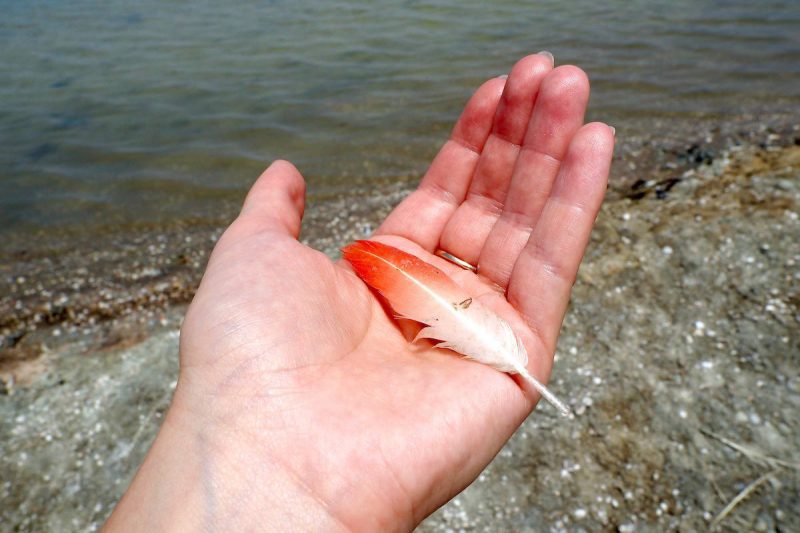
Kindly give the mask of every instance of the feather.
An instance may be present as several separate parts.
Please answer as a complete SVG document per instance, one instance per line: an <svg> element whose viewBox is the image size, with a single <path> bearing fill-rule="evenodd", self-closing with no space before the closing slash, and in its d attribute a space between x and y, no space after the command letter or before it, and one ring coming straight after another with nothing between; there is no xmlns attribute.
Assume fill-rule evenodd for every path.
<svg viewBox="0 0 800 533"><path fill-rule="evenodd" d="M544 398L566 415L570 413L569 408L527 371L527 354L523 344L507 322L493 311L476 301L452 279L439 269L415 256L379 242L360 240L342 249L343 256L362 280L385 298L400 318L410 319L425 324L415 339L426 338L438 340L437 347L451 349L470 359L483 363L504 372L518 374L531 383Z"/></svg>

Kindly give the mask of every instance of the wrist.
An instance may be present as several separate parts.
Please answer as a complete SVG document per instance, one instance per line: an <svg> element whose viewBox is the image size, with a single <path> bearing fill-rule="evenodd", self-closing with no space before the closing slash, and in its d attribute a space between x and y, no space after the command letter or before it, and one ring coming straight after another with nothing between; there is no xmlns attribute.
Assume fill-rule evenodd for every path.
<svg viewBox="0 0 800 533"><path fill-rule="evenodd" d="M106 530L204 530L209 529L232 530L317 530L334 531L347 529L301 481L281 466L280 462L271 460L267 450L255 448L243 438L241 443L234 432L223 431L196 417L187 409L180 393L176 392L176 396L153 444L131 485L106 524Z"/></svg>

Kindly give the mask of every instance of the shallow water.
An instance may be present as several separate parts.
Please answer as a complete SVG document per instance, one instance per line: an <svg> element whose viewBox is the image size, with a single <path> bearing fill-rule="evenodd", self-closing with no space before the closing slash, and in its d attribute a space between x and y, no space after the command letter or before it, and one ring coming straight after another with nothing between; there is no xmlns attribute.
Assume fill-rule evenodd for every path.
<svg viewBox="0 0 800 533"><path fill-rule="evenodd" d="M311 196L319 200L359 183L419 174L444 139L468 95L485 78L507 72L516 58L545 48L553 52L559 64L574 62L585 68L594 84L589 116L615 124L619 135L659 135L651 129L654 119L685 122L688 131L696 122L723 121L765 109L792 112L800 102L800 3L788 1L670 2L530 2L428 1L274 1L259 5L243 2L118 1L0 2L0 243L38 234L113 233L138 225L224 218L267 162L280 156L296 163L309 180Z"/></svg>

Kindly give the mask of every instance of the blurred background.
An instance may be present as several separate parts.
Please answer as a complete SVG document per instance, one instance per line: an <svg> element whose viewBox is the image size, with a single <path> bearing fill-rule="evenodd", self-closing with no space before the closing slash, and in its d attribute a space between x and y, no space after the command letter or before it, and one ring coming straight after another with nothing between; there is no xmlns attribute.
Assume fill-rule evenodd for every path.
<svg viewBox="0 0 800 533"><path fill-rule="evenodd" d="M554 387L581 416L565 426L545 407L535 412L477 483L422 525L422 530L697 530L720 525L735 530L800 531L798 484L800 328L800 178L800 3L793 1L523 1L431 0L213 2L0 0L0 531L93 530L100 527L141 460L165 412L177 374L177 330L214 242L235 214L250 184L274 158L290 159L307 178L310 194L302 240L336 258L340 245L367 234L414 185L443 141L473 90L487 78L504 74L523 55L549 49L558 64L575 63L587 71L593 87L587 120L602 120L616 127L617 143L608 197L579 277L559 347Z"/></svg>

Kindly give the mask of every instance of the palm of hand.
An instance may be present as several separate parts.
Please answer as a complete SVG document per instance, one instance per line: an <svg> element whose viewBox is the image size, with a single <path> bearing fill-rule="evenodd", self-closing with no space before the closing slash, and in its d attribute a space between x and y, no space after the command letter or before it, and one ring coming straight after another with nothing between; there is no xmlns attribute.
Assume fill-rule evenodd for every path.
<svg viewBox="0 0 800 533"><path fill-rule="evenodd" d="M181 384L179 390L209 424L253 454L278 465L332 517L346 525L391 523L412 526L472 481L532 409L536 395L505 374L429 346L413 344L365 285L342 263L336 263L297 242L303 199L302 179L290 164L273 164L252 190L241 216L220 240L185 322L182 338ZM518 63L508 80L492 79L477 92L419 189L395 210L378 232L378 238L414 254L448 272L473 295L482 295L511 323L527 345L532 373L546 382L556 339L574 275L605 186L613 139L605 125L581 126L588 90L583 74L573 68L553 70L545 56L529 56ZM438 245L480 267L481 277L460 269L431 254ZM502 188L508 201L492 201L491 194ZM526 178L532 173L543 176L534 188ZM526 156L525 146L539 146Z"/></svg>

